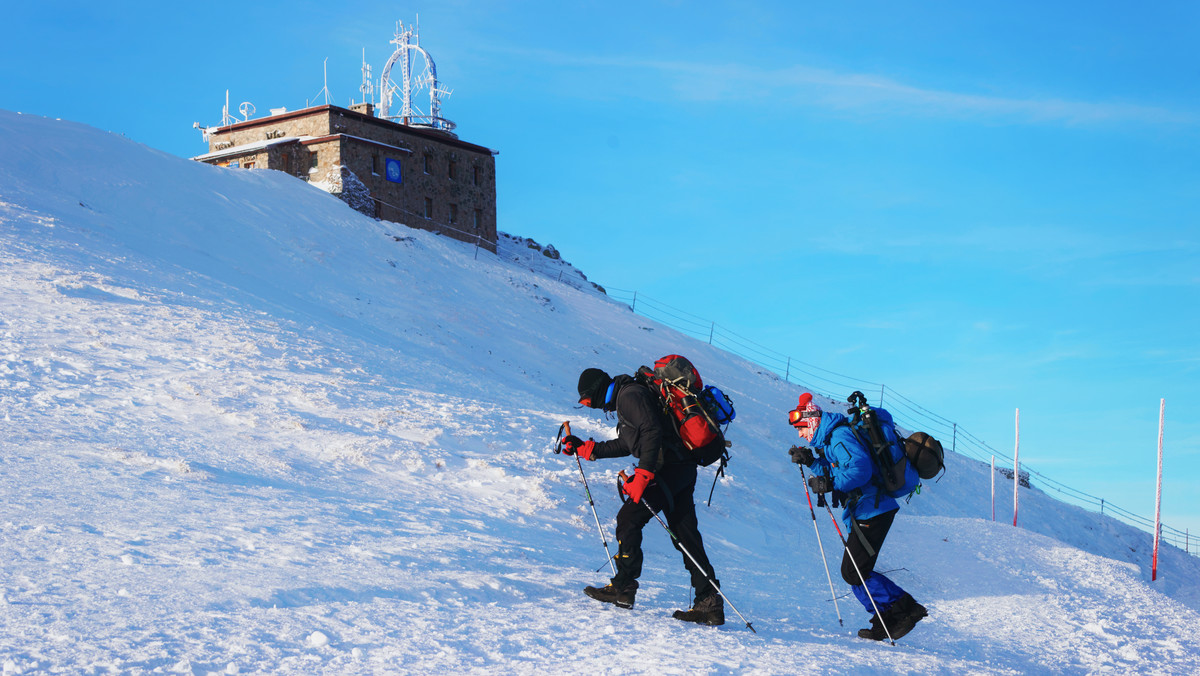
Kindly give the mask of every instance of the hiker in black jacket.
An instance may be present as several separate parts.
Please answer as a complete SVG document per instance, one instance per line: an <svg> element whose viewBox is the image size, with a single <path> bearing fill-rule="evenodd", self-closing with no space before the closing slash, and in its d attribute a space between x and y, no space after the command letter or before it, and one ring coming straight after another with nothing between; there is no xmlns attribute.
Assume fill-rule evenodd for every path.
<svg viewBox="0 0 1200 676"><path fill-rule="evenodd" d="M565 451L587 460L631 456L639 460L634 475L621 489L630 499L618 510L616 533L618 544L616 576L604 587L587 587L583 590L589 597L625 608L633 607L643 560L641 545L643 528L653 517L651 510L664 513L669 527L678 539L676 549L683 547L695 557L698 567L685 554L683 563L690 573L695 599L690 610L674 612L675 619L711 625L724 624L724 603L713 583L719 584L704 549L698 524L693 494L697 476L697 464L689 458L681 439L664 412L656 394L631 376L619 375L613 378L600 369L588 368L581 374L578 385L580 403L591 408L617 412L617 439L597 442L568 435L563 441Z"/></svg>

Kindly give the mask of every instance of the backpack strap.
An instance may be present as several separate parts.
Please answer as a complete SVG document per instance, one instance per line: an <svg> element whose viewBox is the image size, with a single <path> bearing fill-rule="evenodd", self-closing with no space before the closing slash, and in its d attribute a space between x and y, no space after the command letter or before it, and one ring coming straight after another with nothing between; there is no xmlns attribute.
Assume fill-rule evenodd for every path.
<svg viewBox="0 0 1200 676"><path fill-rule="evenodd" d="M825 447L829 446L833 432L840 427L844 426L849 427L852 433L854 433L854 429L846 419L843 418L833 425L824 437L823 444ZM856 439L858 435L855 433Z"/></svg>
<svg viewBox="0 0 1200 676"><path fill-rule="evenodd" d="M869 557L873 558L877 555L877 551L869 542L858 523L858 519L851 519L851 529L856 535L860 543L863 547Z"/></svg>

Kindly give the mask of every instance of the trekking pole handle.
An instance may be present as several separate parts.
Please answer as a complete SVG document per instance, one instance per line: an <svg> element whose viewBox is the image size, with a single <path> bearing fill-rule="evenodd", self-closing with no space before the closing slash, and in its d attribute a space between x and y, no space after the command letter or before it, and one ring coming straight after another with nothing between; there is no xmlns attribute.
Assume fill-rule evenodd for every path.
<svg viewBox="0 0 1200 676"><path fill-rule="evenodd" d="M571 436L570 421L564 421L560 426L557 437L555 441L554 452L556 454L562 454L562 441L567 436Z"/></svg>

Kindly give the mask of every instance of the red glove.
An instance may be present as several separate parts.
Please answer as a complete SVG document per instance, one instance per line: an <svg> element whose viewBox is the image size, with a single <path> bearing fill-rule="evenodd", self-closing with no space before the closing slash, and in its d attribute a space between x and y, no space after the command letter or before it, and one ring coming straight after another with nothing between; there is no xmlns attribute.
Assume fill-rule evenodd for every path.
<svg viewBox="0 0 1200 676"><path fill-rule="evenodd" d="M651 472L641 468L637 468L633 478L628 480L623 486L624 492L635 502L640 502L646 487L653 480L655 475Z"/></svg>
<svg viewBox="0 0 1200 676"><path fill-rule="evenodd" d="M584 460L592 460L595 444L594 440L590 439L585 442L573 435L565 437L562 441L563 452L569 455L573 455L577 453Z"/></svg>

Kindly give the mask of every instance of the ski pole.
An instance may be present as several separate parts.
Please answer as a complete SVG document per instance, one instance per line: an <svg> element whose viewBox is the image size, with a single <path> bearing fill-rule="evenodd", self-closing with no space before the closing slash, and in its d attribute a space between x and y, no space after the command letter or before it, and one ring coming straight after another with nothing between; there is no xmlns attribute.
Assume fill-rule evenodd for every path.
<svg viewBox="0 0 1200 676"><path fill-rule="evenodd" d="M833 586L831 576L823 546L817 526L817 522L807 481L806 475L803 465L797 465L800 469L812 520L815 535L819 546L821 558L827 577L831 594L839 622L839 626L844 626L844 624L837 601L836 593Z"/></svg>
<svg viewBox="0 0 1200 676"><path fill-rule="evenodd" d="M595 522L607 555L608 555L608 562L615 578L617 573L612 555L608 545L605 533L599 521L598 516L586 477L580 460L576 452L575 457L582 478L586 495L594 517ZM569 420L560 425L558 436L556 440L555 453L557 454L562 452L562 439L566 436L571 436Z"/></svg>
<svg viewBox="0 0 1200 676"><path fill-rule="evenodd" d="M654 509L643 500L642 502L669 535L678 547L688 558L723 599L753 633L757 633L753 627L738 610L716 583L703 570L699 563L683 545L677 537ZM629 478L625 471L621 469L619 476L621 481L628 482Z"/></svg>
<svg viewBox="0 0 1200 676"><path fill-rule="evenodd" d="M877 616L890 642L894 647L895 641L890 632L875 601L866 584L865 578L853 555L850 551L846 540L828 502L824 502L825 506L834 524L839 537L843 545L846 555L850 560L857 574Z"/></svg>

